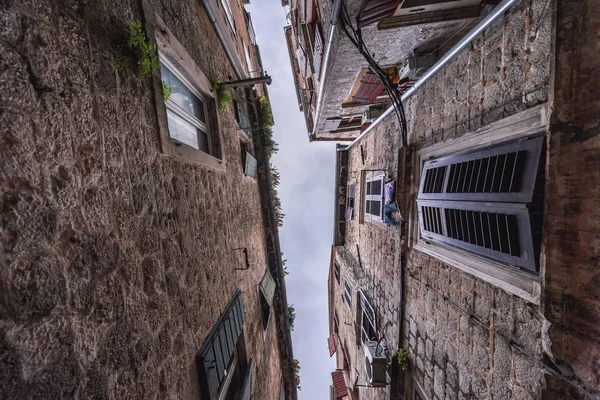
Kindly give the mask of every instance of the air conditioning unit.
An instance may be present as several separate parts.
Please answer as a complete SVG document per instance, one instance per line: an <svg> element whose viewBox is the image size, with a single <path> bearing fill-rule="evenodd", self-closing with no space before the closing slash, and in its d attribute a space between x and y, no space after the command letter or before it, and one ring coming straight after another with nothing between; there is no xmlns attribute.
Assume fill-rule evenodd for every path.
<svg viewBox="0 0 600 400"><path fill-rule="evenodd" d="M405 60L405 61L400 69L399 74L400 80L404 79L415 80L419 79L419 78L439 60L439 53L437 49L435 51L428 53L420 53L413 51L412 56Z"/></svg>
<svg viewBox="0 0 600 400"><path fill-rule="evenodd" d="M374 386L385 386L387 383L386 371L387 363L387 359L381 346L377 341L367 341L364 343L365 357L365 364L367 376L369 383Z"/></svg>

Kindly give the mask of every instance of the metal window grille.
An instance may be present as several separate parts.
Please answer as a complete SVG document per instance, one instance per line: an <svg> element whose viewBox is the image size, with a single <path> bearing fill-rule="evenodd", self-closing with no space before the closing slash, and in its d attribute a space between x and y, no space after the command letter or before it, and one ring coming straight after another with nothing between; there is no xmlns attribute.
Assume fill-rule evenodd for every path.
<svg viewBox="0 0 600 400"><path fill-rule="evenodd" d="M466 250L504 264L534 272L538 270L541 227L535 226L541 220L538 215L541 208L541 194L543 190L543 165L541 161L544 144L544 136L498 145L481 150L444 157L426 162L423 169L417 202L421 235L430 240Z"/></svg>
<svg viewBox="0 0 600 400"><path fill-rule="evenodd" d="M226 372L230 364L234 359L234 353L238 339L242 333L242 329L245 321L245 314L242 293L238 290L230 301L217 322L211 331L197 355L197 362L200 384L203 398L212 399L216 398L223 383L226 377Z"/></svg>

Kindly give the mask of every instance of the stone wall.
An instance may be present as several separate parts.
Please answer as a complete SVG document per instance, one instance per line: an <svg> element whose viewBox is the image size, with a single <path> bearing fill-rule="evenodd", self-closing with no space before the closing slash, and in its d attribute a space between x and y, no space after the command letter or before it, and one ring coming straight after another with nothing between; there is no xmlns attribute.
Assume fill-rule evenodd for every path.
<svg viewBox="0 0 600 400"><path fill-rule="evenodd" d="M411 357L411 374L430 399L534 398L540 396L544 385L542 358L543 329L545 322L540 306L526 301L417 251L408 248L404 266L404 320L402 346L408 349ZM485 32L405 103L408 120L409 143L414 150L461 136L480 127L547 101L550 75L552 2L523 0ZM412 184L415 179L397 173L405 167L398 164L400 137L397 120L393 114L350 150L350 176L359 181L361 170L384 170L389 178L396 178L399 186ZM377 224L361 223L356 220L348 224L346 243L361 243L360 249L372 249L369 265L387 265L390 252L382 249L394 238L400 243L400 231ZM357 185L357 200L362 191Z"/></svg>
<svg viewBox="0 0 600 400"><path fill-rule="evenodd" d="M368 383L364 362L364 350L360 336L357 336L357 330L361 323L357 313L359 301L359 290L363 291L376 312L377 328L384 337L383 342L388 348L390 357L393 357L398 345L399 332L400 280L398 264L392 260L390 264L379 266L371 264L355 251L351 251L347 243L345 247L337 247L336 261L340 268L340 284L334 278L333 289L333 299L334 309L338 319L339 338L337 351L342 352L340 344L344 345L350 360L350 382L355 385L360 398L365 400L390 398L390 387L380 388L365 388ZM345 280L352 289L352 307L350 310L343 297ZM338 354L338 368L342 368L343 364ZM399 252L392 249L394 255L399 256Z"/></svg>
<svg viewBox="0 0 600 400"><path fill-rule="evenodd" d="M598 267L600 254L600 184L600 123L600 95L596 83L600 77L600 59L597 34L600 21L600 3L596 1L559 1L557 7L555 72L553 78L549 148L550 165L547 180L545 241L546 251L546 282L544 294L544 312L550 324L548 334L550 345L547 351L552 359L551 368L562 380L550 375L547 379L548 388L544 398L576 399L581 398L600 398L600 274Z"/></svg>
<svg viewBox="0 0 600 400"><path fill-rule="evenodd" d="M3 2L0 6L0 250L0 393L10 398L200 398L194 357L237 287L243 291L246 314L245 337L248 356L254 358L254 398L276 399L281 378L275 326L272 320L264 340L256 287L267 263L257 181L243 175L238 134L232 105L219 113L224 173L161 155L153 89L149 80L140 79L133 68L114 69L115 46L109 40L114 30L142 17L141 2L117 1L88 2L31 0ZM233 73L214 31L199 1L153 1L152 6L205 74L222 80ZM233 270L244 266L239 248L248 248L250 269L243 271ZM243 102L241 90L232 95Z"/></svg>

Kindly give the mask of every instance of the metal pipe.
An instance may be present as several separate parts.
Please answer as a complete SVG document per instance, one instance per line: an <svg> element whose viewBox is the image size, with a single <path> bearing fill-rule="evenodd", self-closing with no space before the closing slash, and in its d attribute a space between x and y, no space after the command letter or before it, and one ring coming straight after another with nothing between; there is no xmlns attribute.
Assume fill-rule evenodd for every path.
<svg viewBox="0 0 600 400"><path fill-rule="evenodd" d="M237 79L244 79L245 76L240 69L236 62L234 57L226 43L225 38L222 31L217 22L216 17L211 5L209 4L209 0L201 0L205 10L215 30L221 44L233 68L236 75Z"/></svg>
<svg viewBox="0 0 600 400"><path fill-rule="evenodd" d="M335 0L335 1L332 7L331 21L330 19L331 26L322 68L322 74L317 101L317 106L315 114L313 130L309 135L309 142L316 135L319 118L322 108L327 71L331 50L334 36L342 3L342 0Z"/></svg>
<svg viewBox="0 0 600 400"><path fill-rule="evenodd" d="M414 92L447 64L462 50L470 44L470 42L506 11L520 0L504 0L473 29L454 46L431 68L409 89L401 96L402 103L409 98ZM338 149L338 151L343 151L348 150L362 138L377 126L386 117L394 111L394 107L390 106L389 108L355 139L344 149Z"/></svg>

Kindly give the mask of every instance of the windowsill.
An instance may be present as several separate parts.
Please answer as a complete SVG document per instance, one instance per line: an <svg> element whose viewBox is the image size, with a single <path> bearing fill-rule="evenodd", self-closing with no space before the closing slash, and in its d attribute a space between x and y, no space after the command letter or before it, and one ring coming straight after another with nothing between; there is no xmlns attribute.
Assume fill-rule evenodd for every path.
<svg viewBox="0 0 600 400"><path fill-rule="evenodd" d="M506 291L535 304L539 304L541 290L539 277L527 273L512 269L460 250L448 248L442 245L428 242L424 239L420 239L413 245L413 249L429 255L445 263L470 274Z"/></svg>
<svg viewBox="0 0 600 400"><path fill-rule="evenodd" d="M163 147L163 154L180 158L186 161L191 162L212 168L219 171L225 171L225 165L223 161L207 153L177 141L169 137L169 143Z"/></svg>

